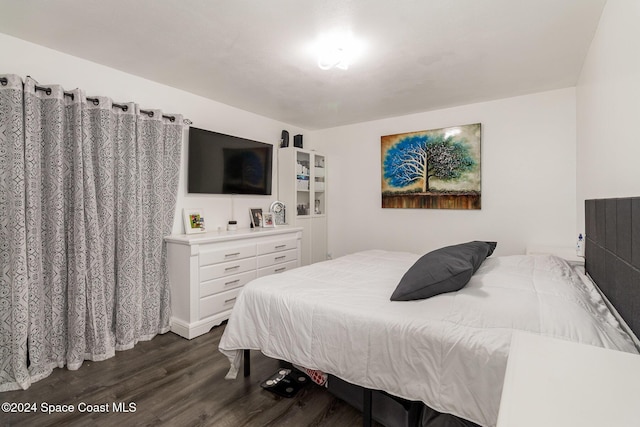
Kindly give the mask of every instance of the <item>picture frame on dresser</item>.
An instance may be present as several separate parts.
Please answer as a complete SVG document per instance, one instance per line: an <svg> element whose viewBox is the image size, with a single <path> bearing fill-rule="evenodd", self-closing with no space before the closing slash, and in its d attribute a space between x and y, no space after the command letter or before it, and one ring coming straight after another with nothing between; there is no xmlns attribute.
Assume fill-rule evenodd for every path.
<svg viewBox="0 0 640 427"><path fill-rule="evenodd" d="M263 221L262 226L266 228L271 228L275 227L275 224L274 217L273 213L268 213L266 212L262 214L263 218Z"/></svg>
<svg viewBox="0 0 640 427"><path fill-rule="evenodd" d="M205 224L205 220L201 209L188 209L184 208L183 211L183 220L184 224L185 234L189 234L202 233L206 230Z"/></svg>
<svg viewBox="0 0 640 427"><path fill-rule="evenodd" d="M259 228L263 226L263 213L261 208L250 208L249 211L250 211L251 225L252 228Z"/></svg>

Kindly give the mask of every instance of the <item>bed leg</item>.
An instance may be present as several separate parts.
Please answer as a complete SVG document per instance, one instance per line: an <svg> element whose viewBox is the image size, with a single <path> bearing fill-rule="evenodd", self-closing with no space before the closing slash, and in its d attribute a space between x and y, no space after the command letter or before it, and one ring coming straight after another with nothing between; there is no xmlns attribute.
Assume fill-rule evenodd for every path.
<svg viewBox="0 0 640 427"><path fill-rule="evenodd" d="M244 369L244 377L246 377L250 376L250 349L249 351L248 349L243 351Z"/></svg>
<svg viewBox="0 0 640 427"><path fill-rule="evenodd" d="M364 387L363 396L363 427L372 427L372 390Z"/></svg>

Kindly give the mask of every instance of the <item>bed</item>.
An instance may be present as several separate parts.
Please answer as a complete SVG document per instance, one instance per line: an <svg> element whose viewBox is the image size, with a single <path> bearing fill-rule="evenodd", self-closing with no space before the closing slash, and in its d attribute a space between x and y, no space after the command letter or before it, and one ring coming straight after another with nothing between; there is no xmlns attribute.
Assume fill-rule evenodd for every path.
<svg viewBox="0 0 640 427"><path fill-rule="evenodd" d="M227 378L235 378L241 366L243 349L259 350L268 356L327 373L366 390L378 390L406 400L424 402L429 408L484 426L496 425L502 386L511 337L514 331L525 331L632 353L638 353L637 341L591 281L562 259L552 256L529 256L519 255L487 258L462 290L415 301L390 301L389 297L404 274L420 256L416 254L371 250L256 280L247 285L239 297L219 346L232 364ZM638 300L637 266L623 269L624 275L611 276L611 272L629 263L614 250L619 245L611 242L610 232L623 237L627 225L632 247L640 240L630 223L639 224L640 206L635 199L625 199L619 206L629 206L629 220L622 220L610 201L587 201L587 271L605 280L604 292L613 304L621 303L620 314L626 315L629 326L634 327L634 305ZM616 225L612 226L608 214L616 216Z"/></svg>

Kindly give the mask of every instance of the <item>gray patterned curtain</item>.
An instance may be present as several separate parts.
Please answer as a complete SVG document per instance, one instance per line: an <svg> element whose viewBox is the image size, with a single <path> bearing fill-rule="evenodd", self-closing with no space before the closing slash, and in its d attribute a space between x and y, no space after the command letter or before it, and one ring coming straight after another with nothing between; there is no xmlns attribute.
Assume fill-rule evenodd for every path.
<svg viewBox="0 0 640 427"><path fill-rule="evenodd" d="M48 91L36 90L36 82L28 77L24 83L18 76L2 76L0 91L0 391L28 387L31 383L49 375L55 367L79 368L84 360L103 360L169 329L170 298L165 259L166 249L162 237L171 233L176 202L182 135L182 118L178 114L172 123L158 109L142 114L134 103L115 107L109 98L99 97L89 102L81 89L65 93L60 86L47 86Z"/></svg>

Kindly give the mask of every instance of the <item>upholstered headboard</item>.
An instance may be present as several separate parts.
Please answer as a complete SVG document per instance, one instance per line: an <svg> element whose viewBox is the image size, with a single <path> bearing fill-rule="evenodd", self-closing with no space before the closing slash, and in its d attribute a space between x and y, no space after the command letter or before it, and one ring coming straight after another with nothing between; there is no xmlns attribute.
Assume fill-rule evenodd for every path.
<svg viewBox="0 0 640 427"><path fill-rule="evenodd" d="M623 318L636 335L640 337L640 197L628 198L585 200L586 245L585 262L585 268L587 272Z"/></svg>

